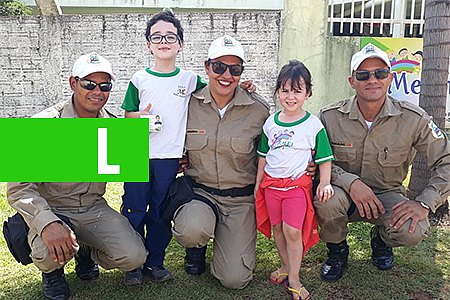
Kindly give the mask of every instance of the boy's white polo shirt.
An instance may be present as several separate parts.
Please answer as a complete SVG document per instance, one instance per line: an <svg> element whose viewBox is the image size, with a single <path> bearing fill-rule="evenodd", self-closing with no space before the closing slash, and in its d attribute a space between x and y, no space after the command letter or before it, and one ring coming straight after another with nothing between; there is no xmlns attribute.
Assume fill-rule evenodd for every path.
<svg viewBox="0 0 450 300"><path fill-rule="evenodd" d="M192 92L206 85L206 83L194 72L183 70L177 67L175 71L171 73L160 73L152 71L148 68L136 72L132 77L129 84L122 107L127 111L143 111L151 102L150 114L160 115L163 123L161 132L151 132L149 139L149 159L174 158L181 158L183 151L186 131L187 113L189 100Z"/></svg>

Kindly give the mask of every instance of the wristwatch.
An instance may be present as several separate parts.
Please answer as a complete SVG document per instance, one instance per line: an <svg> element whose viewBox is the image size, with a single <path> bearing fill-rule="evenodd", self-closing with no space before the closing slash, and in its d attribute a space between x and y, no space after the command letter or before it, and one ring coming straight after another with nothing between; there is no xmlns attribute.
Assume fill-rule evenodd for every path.
<svg viewBox="0 0 450 300"><path fill-rule="evenodd" d="M420 205L428 210L430 210L430 207L426 204L423 202L419 202Z"/></svg>

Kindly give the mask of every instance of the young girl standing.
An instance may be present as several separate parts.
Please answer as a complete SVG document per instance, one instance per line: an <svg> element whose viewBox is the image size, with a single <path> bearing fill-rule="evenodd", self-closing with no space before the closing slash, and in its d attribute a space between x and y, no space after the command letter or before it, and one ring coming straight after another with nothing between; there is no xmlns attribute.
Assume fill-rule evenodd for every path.
<svg viewBox="0 0 450 300"><path fill-rule="evenodd" d="M312 179L304 173L309 161L313 159L315 163L319 165L320 181L316 193L319 201L326 201L332 196L334 192L330 183L331 175L331 163L334 159L325 129L317 117L304 110L303 104L312 94L311 74L304 64L296 60L292 60L287 64L283 66L277 79L275 93L279 100L282 110L270 116L265 122L261 139L258 149L259 160L255 191L257 214L258 229L270 238L269 220L272 227L275 242L281 261L281 267L272 273L270 279L274 283L279 284L285 282L294 299L310 299L309 293L300 282L299 274L302 258L305 252L318 241L317 225L312 204ZM311 152L315 152L314 159Z"/></svg>

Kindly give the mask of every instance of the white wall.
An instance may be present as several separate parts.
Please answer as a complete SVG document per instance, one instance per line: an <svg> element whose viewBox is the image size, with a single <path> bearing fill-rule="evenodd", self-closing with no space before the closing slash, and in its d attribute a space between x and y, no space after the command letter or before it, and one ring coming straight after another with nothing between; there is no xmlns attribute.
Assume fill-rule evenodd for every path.
<svg viewBox="0 0 450 300"><path fill-rule="evenodd" d="M61 7L67 6L76 7L98 7L102 6L109 7L132 7L136 8L147 7L152 7L161 8L166 7L177 8L210 9L221 9L244 10L281 10L283 6L283 0L58 0ZM35 5L35 1L31 0L20 0L27 5Z"/></svg>

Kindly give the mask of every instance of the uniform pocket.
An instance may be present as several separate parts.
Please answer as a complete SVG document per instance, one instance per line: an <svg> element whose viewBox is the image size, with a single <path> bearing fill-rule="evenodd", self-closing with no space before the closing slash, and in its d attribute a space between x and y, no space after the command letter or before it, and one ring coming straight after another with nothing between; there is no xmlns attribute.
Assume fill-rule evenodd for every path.
<svg viewBox="0 0 450 300"><path fill-rule="evenodd" d="M186 138L185 147L186 148L190 166L194 166L195 169L199 170L203 170L205 165L207 165L210 163L208 158L211 157L210 151L207 151L206 147L208 143L208 136L204 135L194 134L196 135L192 135L188 134Z"/></svg>
<svg viewBox="0 0 450 300"><path fill-rule="evenodd" d="M251 272L253 271L255 267L256 259L255 255L250 254L246 254L242 256L242 260L245 267Z"/></svg>
<svg viewBox="0 0 450 300"><path fill-rule="evenodd" d="M335 161L338 162L338 161L347 162L352 161L356 159L356 149L349 147L338 147L334 146L333 149L333 153L335 157Z"/></svg>
<svg viewBox="0 0 450 300"><path fill-rule="evenodd" d="M252 140L248 138L247 139L241 138L232 137L231 140L231 148L232 148L234 152L238 153L245 154L251 153L254 149L254 146Z"/></svg>
<svg viewBox="0 0 450 300"><path fill-rule="evenodd" d="M378 152L377 160L380 166L379 171L378 171L384 180L387 186L392 186L399 185L406 178L407 172L407 167L402 166L406 163L408 155L408 151L404 151L400 149L390 149L384 148Z"/></svg>
<svg viewBox="0 0 450 300"><path fill-rule="evenodd" d="M185 144L185 148L189 151L196 151L201 150L207 145L208 137L205 135L187 135Z"/></svg>
<svg viewBox="0 0 450 300"><path fill-rule="evenodd" d="M396 149L389 150L386 148L384 149L379 151L378 156L378 161L382 167L396 167L402 165L407 156L408 152L403 151Z"/></svg>

